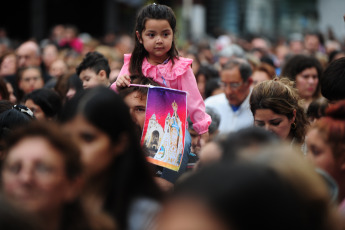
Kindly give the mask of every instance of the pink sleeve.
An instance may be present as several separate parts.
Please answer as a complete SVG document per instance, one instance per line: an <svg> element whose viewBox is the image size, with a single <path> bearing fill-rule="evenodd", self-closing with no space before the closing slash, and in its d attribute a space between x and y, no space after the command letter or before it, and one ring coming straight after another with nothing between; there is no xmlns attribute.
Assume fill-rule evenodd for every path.
<svg viewBox="0 0 345 230"><path fill-rule="evenodd" d="M211 118L205 111L205 105L203 100L197 87L197 85L195 77L191 68L189 68L181 77L181 82L182 90L186 91L188 92L187 99L187 106L188 112L192 122L193 122L193 127L196 132L200 134L202 134L208 132L208 128L211 122Z"/></svg>
<svg viewBox="0 0 345 230"><path fill-rule="evenodd" d="M129 75L130 75L129 68L129 61L126 61L126 57L125 56L124 64L121 69L119 74L118 75L118 76ZM118 92L117 89L116 85L116 81L109 87L116 92Z"/></svg>

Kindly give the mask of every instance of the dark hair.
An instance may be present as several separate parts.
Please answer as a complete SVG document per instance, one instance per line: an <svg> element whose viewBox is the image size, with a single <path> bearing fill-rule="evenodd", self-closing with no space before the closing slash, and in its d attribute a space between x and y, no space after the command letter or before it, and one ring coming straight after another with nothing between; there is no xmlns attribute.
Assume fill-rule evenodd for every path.
<svg viewBox="0 0 345 230"><path fill-rule="evenodd" d="M167 20L173 32L173 36L175 36L176 30L176 18L174 13L172 9L166 5L154 4L156 3L145 6L141 9L138 14L136 21L135 31L134 32L135 44L130 61L129 68L129 72L133 75L138 75L142 76L143 75L142 71L142 67L143 59L148 56L148 53L140 42L135 32L138 31L139 35L142 36L142 33L145 28L145 24L147 20L152 19L163 20ZM178 52L175 43L175 39L173 38L171 49L167 53L173 64L174 64L174 58L178 58Z"/></svg>
<svg viewBox="0 0 345 230"><path fill-rule="evenodd" d="M218 89L221 89L221 83L219 78L211 78L213 79L209 79L206 83L205 92L205 98L207 98L213 95L214 91Z"/></svg>
<svg viewBox="0 0 345 230"><path fill-rule="evenodd" d="M199 202L219 220L227 228L241 230L249 230L254 229L258 226L263 226L267 230L273 230L278 229L285 230L296 229L294 230L311 229L323 230L330 229L337 229L331 227L334 223L330 216L332 211L325 194L314 193L310 198L301 191L304 188L310 189L311 185L306 184L306 186L302 188L295 184L292 179L270 166L248 162L244 162L230 163L226 161L218 163L202 169L176 186L174 195L175 199L190 200ZM250 215L252 221L247 221ZM320 180L317 185L322 185ZM313 180L312 186L316 184ZM313 179L317 176L313 174ZM308 178L303 177L304 181Z"/></svg>
<svg viewBox="0 0 345 230"><path fill-rule="evenodd" d="M22 112L19 110L14 108L10 108L12 109L7 110L0 114L0 140L7 137L13 130L19 127L23 126L27 124L34 119L24 112ZM27 110L27 107L23 106L20 107L25 107Z"/></svg>
<svg viewBox="0 0 345 230"><path fill-rule="evenodd" d="M110 69L108 61L102 54L96 51L92 52L90 52L86 54L85 58L83 60L76 69L76 72L78 76L79 76L82 71L87 69L91 69L92 70L97 74L102 70L104 70L106 73L107 78L109 78L110 73Z"/></svg>
<svg viewBox="0 0 345 230"><path fill-rule="evenodd" d="M338 59L330 63L321 76L320 82L321 88L321 92L324 97L331 101L345 99L345 93L344 89L345 81L345 57Z"/></svg>
<svg viewBox="0 0 345 230"><path fill-rule="evenodd" d="M90 123L109 136L113 144L119 143L121 135L127 135L128 143L123 153L116 157L112 163L104 176L108 180L105 198L104 207L106 211L113 215L121 229L126 229L130 206L134 199L141 197L146 197L154 199L158 199L160 196L159 190L152 177L145 157L140 145L139 137L134 129L135 125L130 116L129 109L120 96L108 88L102 86L98 86L94 88L82 91L70 100L66 102L60 118L62 122L66 122L74 118L77 114L81 114Z"/></svg>
<svg viewBox="0 0 345 230"><path fill-rule="evenodd" d="M247 61L240 59L231 59L223 66L222 70L230 70L234 68L239 68L239 70L242 80L245 82L249 79L252 74L252 69L250 65Z"/></svg>
<svg viewBox="0 0 345 230"><path fill-rule="evenodd" d="M10 96L7 88L6 81L2 78L0 78L0 95L2 100L9 100L9 96Z"/></svg>
<svg viewBox="0 0 345 230"><path fill-rule="evenodd" d="M289 135L292 138L296 138L297 143L302 143L304 140L307 126L309 123L306 117L306 115L303 109L299 103L300 99L298 95L297 91L293 86L293 82L286 78L279 79L277 77L273 80L265 81L255 86L250 97L250 108L254 117L257 109L271 109L274 113L283 115L287 117L288 119L292 119L294 115L294 109L296 112L296 116L295 120L296 128L291 127Z"/></svg>
<svg viewBox="0 0 345 230"><path fill-rule="evenodd" d="M280 76L289 78L291 81L295 81L296 83L296 76L303 71L308 68L310 68L315 67L317 71L317 76L319 80L320 81L320 79L322 72L322 66L318 60L318 59L312 56L302 55L294 55L289 58L284 65L281 72ZM313 96L314 97L318 97L320 93L320 83L321 82L319 82L316 90Z"/></svg>
<svg viewBox="0 0 345 230"><path fill-rule="evenodd" d="M58 114L62 106L62 102L60 97L54 90L45 88L41 88L43 89L38 89L28 94L24 97L24 102L30 99L37 105L40 106L46 117L53 118Z"/></svg>
<svg viewBox="0 0 345 230"><path fill-rule="evenodd" d="M148 89L147 87L132 86L130 87L126 87L118 88L118 94L123 98L124 98L130 94L137 91L141 94L139 95L147 95ZM146 77L134 75L130 76L131 80L131 84L145 85L160 86L159 84L150 79Z"/></svg>
<svg viewBox="0 0 345 230"><path fill-rule="evenodd" d="M232 133L230 133L223 137L218 139L218 141L223 153L221 157L225 160L233 160L231 161L237 160L241 151L250 148L256 148L261 146L265 146L269 144L274 144L280 141L277 136L270 132L264 129L254 126L248 127Z"/></svg>
<svg viewBox="0 0 345 230"><path fill-rule="evenodd" d="M308 118L317 119L321 118L321 117L325 116L325 110L326 110L328 106L328 101L323 97L321 97L317 99L312 101L308 107L308 108L306 113Z"/></svg>
<svg viewBox="0 0 345 230"><path fill-rule="evenodd" d="M11 109L13 107L13 103L7 100L0 100L0 114L6 111Z"/></svg>

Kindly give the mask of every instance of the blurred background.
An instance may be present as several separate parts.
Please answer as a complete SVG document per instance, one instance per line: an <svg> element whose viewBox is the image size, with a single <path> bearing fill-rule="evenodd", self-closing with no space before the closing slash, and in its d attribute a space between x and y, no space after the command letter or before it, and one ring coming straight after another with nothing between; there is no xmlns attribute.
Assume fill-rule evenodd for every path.
<svg viewBox="0 0 345 230"><path fill-rule="evenodd" d="M304 33L308 31L317 31L341 41L345 39L345 25L343 17L345 13L345 0L339 0L206 0L166 0L158 1L154 2L171 6L174 10L178 19L179 33L178 37L180 44L189 40L194 41L206 37L217 37L222 34L228 33L244 38L259 34L264 35L274 42L298 33ZM0 19L0 37L9 37L14 43L29 39L41 40L50 36L53 27L60 24L71 24L78 28L80 34L100 39L117 34L132 34L134 26L136 12L144 5L155 1L135 0L107 0L87 1L65 0L25 0L23 1L2 1Z"/></svg>

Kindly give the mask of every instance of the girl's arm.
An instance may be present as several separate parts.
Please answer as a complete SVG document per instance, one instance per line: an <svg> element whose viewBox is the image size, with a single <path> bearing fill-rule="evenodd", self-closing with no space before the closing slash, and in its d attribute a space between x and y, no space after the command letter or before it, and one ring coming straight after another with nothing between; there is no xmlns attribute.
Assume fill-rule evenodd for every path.
<svg viewBox="0 0 345 230"><path fill-rule="evenodd" d="M191 68L187 68L189 69L181 76L181 89L188 92L187 99L187 107L190 118L193 123L193 127L196 132L200 135L205 133L206 134L200 137L204 140L208 138L208 128L211 122L211 118L205 111L205 105L203 100L198 89L195 77Z"/></svg>
<svg viewBox="0 0 345 230"><path fill-rule="evenodd" d="M129 64L130 63L126 62L126 58L125 57L125 62L120 71L116 80L111 86L110 88L116 92L117 92L117 87L124 87L128 86L129 88L130 83L130 79L129 74L130 76L129 69ZM120 86L116 83L119 81L120 81L121 85ZM123 83L125 78L128 82ZM127 83L129 84L126 84ZM122 85L124 86L121 86Z"/></svg>

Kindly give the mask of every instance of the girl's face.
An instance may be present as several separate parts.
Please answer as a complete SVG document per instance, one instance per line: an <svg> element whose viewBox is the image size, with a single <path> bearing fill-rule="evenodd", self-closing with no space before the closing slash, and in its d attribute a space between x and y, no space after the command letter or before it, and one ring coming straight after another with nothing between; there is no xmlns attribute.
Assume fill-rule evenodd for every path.
<svg viewBox="0 0 345 230"><path fill-rule="evenodd" d="M27 211L37 214L51 213L60 209L63 204L68 200L68 194L71 188L72 183L67 177L65 170L65 163L61 153L57 150L43 137L26 137L17 143L9 152L4 164L2 172L3 191L7 198Z"/></svg>
<svg viewBox="0 0 345 230"><path fill-rule="evenodd" d="M295 116L291 119L289 119L284 115L274 113L272 110L268 109L257 109L254 116L254 125L258 127L261 127L275 134L281 138L283 140L287 139L289 135L291 129L291 125L294 121L295 120Z"/></svg>
<svg viewBox="0 0 345 230"><path fill-rule="evenodd" d="M314 128L310 130L307 134L306 142L307 144L308 151L307 153L308 159L318 167L324 170L329 173L332 177L336 178L336 162L330 145L327 144L322 136L318 130Z"/></svg>
<svg viewBox="0 0 345 230"><path fill-rule="evenodd" d="M106 170L111 163L115 155L112 149L112 144L110 139L107 134L100 130L89 122L81 115L77 115L74 119L64 125L64 128L69 135L75 140L81 151L81 156L82 162L85 167L85 172L87 177L91 177L99 174Z"/></svg>
<svg viewBox="0 0 345 230"><path fill-rule="evenodd" d="M304 70L296 76L296 88L298 89L299 95L303 98L312 98L317 89L318 83L319 83L317 69L314 67L311 68L308 68Z"/></svg>
<svg viewBox="0 0 345 230"><path fill-rule="evenodd" d="M157 19L148 19L145 24L145 28L140 35L138 31L136 31L136 35L139 41L143 45L145 49L149 54L148 61L152 64L159 64L165 61L168 57L167 53L171 49L174 35L171 27L168 21L163 19L155 20Z"/></svg>
<svg viewBox="0 0 345 230"><path fill-rule="evenodd" d="M25 101L25 106L29 108L34 114L34 116L35 116L37 120L45 120L47 119L44 112L43 111L39 105L35 104L33 100L29 99Z"/></svg>

